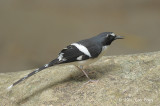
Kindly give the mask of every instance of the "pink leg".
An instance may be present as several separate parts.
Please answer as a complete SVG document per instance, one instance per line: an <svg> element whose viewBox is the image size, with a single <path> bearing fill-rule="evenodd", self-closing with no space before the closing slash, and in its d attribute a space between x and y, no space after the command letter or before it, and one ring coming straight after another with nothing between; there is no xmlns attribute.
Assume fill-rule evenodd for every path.
<svg viewBox="0 0 160 106"><path fill-rule="evenodd" d="M79 70L81 70L88 79L91 80L86 72L84 71L82 66L79 67L75 65Z"/></svg>
<svg viewBox="0 0 160 106"><path fill-rule="evenodd" d="M86 82L85 85L88 83L98 82L96 81L98 80L94 80L90 79L90 78L86 72L84 71L82 66L79 67L75 65L78 69L82 71L84 74L84 75L90 80Z"/></svg>

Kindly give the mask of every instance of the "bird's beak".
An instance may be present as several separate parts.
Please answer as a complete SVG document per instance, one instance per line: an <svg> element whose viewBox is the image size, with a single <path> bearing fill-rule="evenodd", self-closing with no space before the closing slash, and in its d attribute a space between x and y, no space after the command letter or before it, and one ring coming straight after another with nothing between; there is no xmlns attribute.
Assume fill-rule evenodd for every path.
<svg viewBox="0 0 160 106"><path fill-rule="evenodd" d="M118 39L124 39L124 37L122 36L116 35L115 40Z"/></svg>

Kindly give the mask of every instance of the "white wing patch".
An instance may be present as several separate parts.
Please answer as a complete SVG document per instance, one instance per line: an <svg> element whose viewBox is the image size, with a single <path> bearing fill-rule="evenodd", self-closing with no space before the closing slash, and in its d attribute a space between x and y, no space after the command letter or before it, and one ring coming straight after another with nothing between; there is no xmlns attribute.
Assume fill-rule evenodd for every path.
<svg viewBox="0 0 160 106"><path fill-rule="evenodd" d="M77 57L77 60L82 60L82 57L84 56L81 56Z"/></svg>
<svg viewBox="0 0 160 106"><path fill-rule="evenodd" d="M72 43L74 44L70 44L76 46L79 50L80 51L86 55L90 57L91 57L91 55L87 48L86 47L82 45L77 43Z"/></svg>

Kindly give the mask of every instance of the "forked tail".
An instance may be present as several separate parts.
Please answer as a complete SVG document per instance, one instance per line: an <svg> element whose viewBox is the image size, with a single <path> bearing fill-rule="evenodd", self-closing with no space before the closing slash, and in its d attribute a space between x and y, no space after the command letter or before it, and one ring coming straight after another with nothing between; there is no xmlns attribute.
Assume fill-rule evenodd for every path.
<svg viewBox="0 0 160 106"><path fill-rule="evenodd" d="M43 66L30 73L24 77L20 79L11 85L7 88L9 90L14 86L21 82L22 81L26 79L39 72L49 67L53 66L57 64L61 64L60 63L58 59L56 59L50 62L51 63L46 64Z"/></svg>

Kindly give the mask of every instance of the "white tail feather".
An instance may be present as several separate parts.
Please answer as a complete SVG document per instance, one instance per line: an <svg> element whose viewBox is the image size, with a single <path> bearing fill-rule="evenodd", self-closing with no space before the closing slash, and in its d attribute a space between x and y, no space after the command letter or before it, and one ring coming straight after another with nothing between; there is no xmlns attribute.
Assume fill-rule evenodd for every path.
<svg viewBox="0 0 160 106"><path fill-rule="evenodd" d="M12 85L8 87L7 90L9 90L14 86Z"/></svg>

